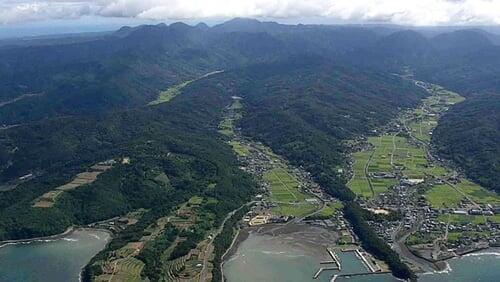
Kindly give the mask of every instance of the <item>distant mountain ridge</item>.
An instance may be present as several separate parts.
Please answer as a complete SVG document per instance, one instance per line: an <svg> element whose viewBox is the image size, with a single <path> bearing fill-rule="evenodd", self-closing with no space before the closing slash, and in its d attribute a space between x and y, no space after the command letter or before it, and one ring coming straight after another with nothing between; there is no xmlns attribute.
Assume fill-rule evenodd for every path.
<svg viewBox="0 0 500 282"><path fill-rule="evenodd" d="M388 34L381 32L379 27L372 28L365 26L287 25L272 22L261 22L254 19L237 18L212 27L202 24L194 26L180 23L123 27L113 33L80 42L34 46L11 47L0 49L0 75L2 79L0 86L0 102L28 93L46 92L44 96L20 101L0 108L0 124L15 124L64 115L94 114L112 110L141 106L154 99L158 92L173 84L193 78L214 70L237 68L248 65L282 60L299 55L315 55L338 64L370 68L391 72L400 72L405 65L415 69L417 74L428 80L452 86L462 87L457 77L472 77L466 81L470 88L475 89L476 85L494 92L500 87L496 84L484 85L475 74L494 77L500 67L481 54L493 53L493 58L500 57L500 47L495 46L484 31L472 30L463 30L444 33L428 38L413 30L398 30Z"/></svg>

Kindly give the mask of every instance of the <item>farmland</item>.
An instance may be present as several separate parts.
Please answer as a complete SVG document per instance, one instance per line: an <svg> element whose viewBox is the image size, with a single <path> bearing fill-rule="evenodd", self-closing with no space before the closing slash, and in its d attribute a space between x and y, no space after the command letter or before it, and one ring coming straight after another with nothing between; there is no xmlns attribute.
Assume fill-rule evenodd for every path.
<svg viewBox="0 0 500 282"><path fill-rule="evenodd" d="M49 208L53 206L60 195L66 191L72 190L84 185L90 184L95 181L100 174L103 173L112 167L114 160L110 160L105 162L100 163L93 166L88 171L77 174L75 178L71 181L63 185L59 186L48 192L47 192L35 200L32 207L39 208Z"/></svg>
<svg viewBox="0 0 500 282"><path fill-rule="evenodd" d="M228 144L229 144L242 163L252 163L251 168L245 168L250 172L254 174L266 188L266 199L271 204L266 211L276 216L293 216L297 217L304 216L313 212L319 208L319 203L313 195L306 192L306 187L310 185L310 181L305 179L303 172L290 166L284 159L272 152L270 148L260 143L242 137L235 124L243 115L243 106L241 97L233 96L230 104L224 109L223 118L219 125L219 132L229 138ZM311 203L305 199L313 199Z"/></svg>
<svg viewBox="0 0 500 282"><path fill-rule="evenodd" d="M430 190L426 194L426 198L432 207L437 208L452 208L457 207L460 202L464 197L458 192L449 185L443 184L445 185L433 185Z"/></svg>
<svg viewBox="0 0 500 282"><path fill-rule="evenodd" d="M102 267L103 273L97 277L95 281L143 281L144 277L153 275L167 277L170 281L180 278L191 279L199 275L201 269L200 264L204 263L205 256L209 256L206 263L209 268L211 252L208 248L208 235L212 230L215 218L213 214L203 210L202 205L209 202L202 196L192 196L188 201L180 205L173 211L167 215L159 218L152 224L146 227L137 241L131 242L114 251L104 260L96 263ZM193 230L199 230L206 229L206 233L201 233L198 239L191 238ZM151 259L158 260L153 264Z"/></svg>
<svg viewBox="0 0 500 282"><path fill-rule="evenodd" d="M443 166L429 161L427 155L427 146L431 140L432 130L436 127L438 120L438 114L446 110L449 105L464 100L457 94L440 88L435 90L434 94L424 99L421 107L408 112L401 116L391 130L376 136L367 137L368 148L362 151L353 153L354 162L353 167L353 176L348 184L349 188L360 197L371 198L385 192L391 187L399 183L395 177L398 173L402 178L411 179L423 179L427 177L444 177L450 174L450 170ZM373 177L377 174L386 174L386 177ZM408 137L406 130L410 135Z"/></svg>
<svg viewBox="0 0 500 282"><path fill-rule="evenodd" d="M277 205L271 210L278 215L284 215L303 216L314 211L318 208L318 205L309 203L305 200L308 198L313 198L313 197L301 191L300 185L299 181L284 168L274 168L264 174L263 178L265 182L269 184L270 188L270 193L269 200Z"/></svg>

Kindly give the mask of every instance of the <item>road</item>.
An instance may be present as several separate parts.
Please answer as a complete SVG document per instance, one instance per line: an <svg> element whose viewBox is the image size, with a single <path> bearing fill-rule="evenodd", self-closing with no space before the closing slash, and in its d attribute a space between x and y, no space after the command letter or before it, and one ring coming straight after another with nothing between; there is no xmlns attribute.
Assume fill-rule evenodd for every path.
<svg viewBox="0 0 500 282"><path fill-rule="evenodd" d="M227 214L223 221L219 227L213 235L212 233L212 237L206 247L205 247L203 264L202 269L199 276L199 281L202 282L206 282L207 268L209 261L209 260L214 248L213 246L213 242L217 236L221 233L225 225L226 221L238 211L242 209L243 207L251 205L255 203L255 201L250 201L252 202L247 203L236 209ZM222 276L223 278L223 274L222 272Z"/></svg>
<svg viewBox="0 0 500 282"><path fill-rule="evenodd" d="M431 267L435 269L434 265L426 260L415 255L409 250L405 243L406 239L414 232L419 229L423 221L422 219L418 219L420 220L415 224L410 229L406 231L402 229L402 222L398 227L392 234L392 238L394 242L393 249L402 256L409 261L418 267L425 271Z"/></svg>

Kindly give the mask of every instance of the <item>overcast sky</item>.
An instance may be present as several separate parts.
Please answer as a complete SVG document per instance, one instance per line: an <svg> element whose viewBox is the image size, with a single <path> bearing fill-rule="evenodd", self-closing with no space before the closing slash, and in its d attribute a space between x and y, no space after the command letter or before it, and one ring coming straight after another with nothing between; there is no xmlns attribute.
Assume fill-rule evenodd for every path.
<svg viewBox="0 0 500 282"><path fill-rule="evenodd" d="M292 22L309 21L306 19L316 19L321 22L376 23L386 23L421 26L436 25L500 25L500 0L0 0L0 26L6 27L32 23L75 21L83 22L87 19L98 19L104 21L119 18L135 21L146 21L150 20L171 22L176 21L211 21L236 17L248 17L274 19L278 21Z"/></svg>

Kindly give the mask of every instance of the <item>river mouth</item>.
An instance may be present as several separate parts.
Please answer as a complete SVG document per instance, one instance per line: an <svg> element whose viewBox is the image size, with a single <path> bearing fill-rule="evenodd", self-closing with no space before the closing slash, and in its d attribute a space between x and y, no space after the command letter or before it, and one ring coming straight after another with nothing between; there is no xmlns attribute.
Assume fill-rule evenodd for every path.
<svg viewBox="0 0 500 282"><path fill-rule="evenodd" d="M55 239L39 240L9 244L0 247L0 281L28 281L36 282L40 281L63 282L79 281L81 269L89 262L91 258L104 248L111 238L110 233L102 230L88 229L77 229L72 232L60 238Z"/></svg>

